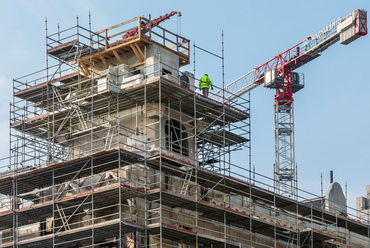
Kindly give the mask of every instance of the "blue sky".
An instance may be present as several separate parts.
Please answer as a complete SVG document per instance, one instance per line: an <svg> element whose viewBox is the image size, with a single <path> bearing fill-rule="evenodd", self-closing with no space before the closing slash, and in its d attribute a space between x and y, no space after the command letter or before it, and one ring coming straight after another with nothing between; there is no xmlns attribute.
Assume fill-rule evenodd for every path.
<svg viewBox="0 0 370 248"><path fill-rule="evenodd" d="M0 61L0 132L2 139L0 146L0 157L8 157L9 107L12 91L12 79L45 68L45 17L48 17L48 32L56 32L58 22L62 29L75 25L77 15L81 25L88 26L88 12L92 14L92 30L99 30L140 15L156 17L174 10L181 11L181 34L200 46L221 55L221 32L224 31L225 49L225 73L226 83L230 82L270 59L276 55L311 35L317 33L339 17L343 17L357 9L370 10L370 0L306 1L293 0L267 1L151 1L24 1L2 1L0 13L2 59ZM305 75L306 87L295 95L295 125L296 159L298 166L299 187L320 195L320 174L324 173L324 190L329 185L329 171L334 169L334 179L344 186L347 181L349 204L354 207L356 197L365 195L365 186L370 183L370 142L370 78L370 34L348 45L336 44L324 52L322 56L299 69ZM258 172L272 177L274 155L273 109L274 92L261 86L252 92L252 141L253 153L252 163ZM215 85L221 86L221 62L207 55L198 52L196 64L197 78L207 71ZM177 16L162 25L177 32ZM238 156L236 161L243 167L245 159ZM192 71L192 64L186 70Z"/></svg>

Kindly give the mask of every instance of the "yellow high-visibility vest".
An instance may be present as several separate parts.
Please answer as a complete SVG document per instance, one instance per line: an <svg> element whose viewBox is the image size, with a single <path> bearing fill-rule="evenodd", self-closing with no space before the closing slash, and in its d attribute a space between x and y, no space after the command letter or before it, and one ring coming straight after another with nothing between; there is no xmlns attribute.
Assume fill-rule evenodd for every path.
<svg viewBox="0 0 370 248"><path fill-rule="evenodd" d="M208 88L213 87L212 82L208 76L206 75L205 75L200 79L199 83L199 87L200 89L204 88Z"/></svg>

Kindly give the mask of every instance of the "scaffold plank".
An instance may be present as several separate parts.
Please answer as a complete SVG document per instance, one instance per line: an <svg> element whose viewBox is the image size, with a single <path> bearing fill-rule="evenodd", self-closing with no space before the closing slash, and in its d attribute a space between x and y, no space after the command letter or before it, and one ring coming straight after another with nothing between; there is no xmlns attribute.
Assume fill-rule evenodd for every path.
<svg viewBox="0 0 370 248"><path fill-rule="evenodd" d="M66 231L62 231L57 234L49 234L42 236L26 239L22 240L17 243L17 247L52 247L53 241L56 247L63 247L75 245L80 244L82 240L87 241L91 240L92 233L94 233L94 243L97 244L106 240L112 238L119 236L119 226L121 225L122 234L131 232L143 229L143 226L137 223L127 220L114 219L114 220L105 221L100 223L94 223L94 225L89 225L72 229ZM0 247L13 247L14 243L13 242L9 242L4 244L0 244Z"/></svg>
<svg viewBox="0 0 370 248"><path fill-rule="evenodd" d="M66 215L72 214L75 210L73 207L81 203L84 199L86 197L94 193L94 204L96 207L115 204L118 202L119 191L121 188L121 199L128 199L134 197L142 197L145 192L141 190L122 183L120 188L118 183L99 187L94 189L79 193L39 203L35 203L31 205L17 209L18 219L20 225L25 225L32 222L36 222L41 218L53 217L53 205L57 204L63 207ZM0 212L0 228L10 228L13 222L13 212L11 209L6 211ZM80 212L84 210L81 208Z"/></svg>
<svg viewBox="0 0 370 248"><path fill-rule="evenodd" d="M157 223L153 224L148 224L148 233L151 235L159 235L161 232L163 237L168 239L177 241L181 239L185 243L192 245L197 243L205 245L226 245L226 247L234 248L238 248L242 247L249 248L249 245L222 238L200 233L180 227L175 226L164 223Z"/></svg>
<svg viewBox="0 0 370 248"><path fill-rule="evenodd" d="M16 178L18 181L18 194L22 194L28 192L30 192L36 188L41 188L53 185L53 172L54 174L54 184L58 184L66 181L72 178L84 165L92 160L94 161L94 173L98 173L117 168L119 161L123 164L130 164L144 160L142 156L126 150L117 148L111 148L113 149L106 150L64 162L54 162L47 166L39 168L35 167L31 167L29 170L16 174L12 170L8 173L3 173L0 179L0 193L7 195L11 191L12 185L12 180ZM79 177L87 176L91 174L91 169L89 166L88 169L84 170L79 173Z"/></svg>
<svg viewBox="0 0 370 248"><path fill-rule="evenodd" d="M224 192L232 192L250 197L265 202L270 205L290 212L295 215L296 214L303 216L311 216L320 220L330 221L332 223L336 223L339 227L348 228L349 230L359 234L367 236L368 234L369 225L360 222L341 215L338 213L334 213L320 209L284 196L275 193L266 189L257 186L236 178L218 173L201 167L197 167L193 164L186 162L164 154L160 154L149 158L147 165L157 169L162 165L162 170L175 175L180 175L186 171L183 167L181 171L181 166L197 170L197 181L204 186L212 188L215 184L221 180L226 181L214 188ZM159 157L161 157L161 165L159 162Z"/></svg>
<svg viewBox="0 0 370 248"><path fill-rule="evenodd" d="M284 233L296 233L299 231L280 224L276 222L268 221L253 215L237 211L231 208L219 205L202 200L196 202L195 198L188 197L174 193L164 189L154 189L148 191L147 199L151 201L161 199L163 204L172 208L176 208L178 207L187 209L193 211L197 211L203 213L203 216L211 220L216 220L222 223L226 220L226 223L262 234L271 233L276 228L277 232Z"/></svg>

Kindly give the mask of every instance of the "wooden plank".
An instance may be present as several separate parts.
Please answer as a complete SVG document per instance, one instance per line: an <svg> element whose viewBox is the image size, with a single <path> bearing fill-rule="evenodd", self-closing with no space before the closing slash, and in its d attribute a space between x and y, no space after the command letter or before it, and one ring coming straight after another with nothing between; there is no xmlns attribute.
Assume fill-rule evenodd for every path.
<svg viewBox="0 0 370 248"><path fill-rule="evenodd" d="M191 41L186 38L178 35L160 26L154 26L156 27L163 30L163 31L172 35L176 37L178 37L185 41L189 41L189 42Z"/></svg>
<svg viewBox="0 0 370 248"><path fill-rule="evenodd" d="M153 43L159 45L159 46L164 48L169 51L174 52L180 56L183 59L189 63L189 57L183 54L184 52L179 53L170 49L167 47L159 43L152 40L150 40L150 38L144 35L140 37L142 38L141 39L137 38L132 39L128 41L122 42L121 44L114 46L111 47L102 51L95 53L94 56L99 56L113 51L114 50L122 49L126 50L126 46L127 47L130 45L140 41L144 43L145 44L151 44ZM83 57L82 58L82 59L89 60L89 56L91 55L87 55ZM187 43L188 48L189 47L189 43ZM189 51L186 52L189 53Z"/></svg>
<svg viewBox="0 0 370 248"><path fill-rule="evenodd" d="M112 51L117 60L120 64L124 64L123 63L117 51L115 50Z"/></svg>
<svg viewBox="0 0 370 248"><path fill-rule="evenodd" d="M163 43L166 43L165 42L165 40L170 41L168 42L172 42L171 43L176 45L177 44L173 41L169 39L164 36L165 34L164 32L163 35L160 34L154 31L152 31L152 34L156 35L157 37L164 40ZM163 45L165 44L163 44L161 44Z"/></svg>
<svg viewBox="0 0 370 248"><path fill-rule="evenodd" d="M130 46L133 51L138 59L140 63L144 61L143 60L140 56L137 50L136 51L136 47L132 44L130 44Z"/></svg>
<svg viewBox="0 0 370 248"><path fill-rule="evenodd" d="M174 45L169 47L168 48L172 49L176 47L178 45ZM186 44L188 42L186 41L182 41L181 44L182 45Z"/></svg>
<svg viewBox="0 0 370 248"><path fill-rule="evenodd" d="M87 55L83 57L84 58L79 59L84 61L84 63L89 64L93 64L90 61L90 55ZM92 55L91 58L92 61L98 63L102 60L95 58L96 56L94 58L94 55ZM79 60L74 60L70 62L72 64L70 65L78 64L78 62Z"/></svg>
<svg viewBox="0 0 370 248"><path fill-rule="evenodd" d="M171 52L175 53L184 59L189 60L189 57L183 54L185 52L177 52L162 44L152 40L152 43L157 45Z"/></svg>
<svg viewBox="0 0 370 248"><path fill-rule="evenodd" d="M88 68L88 64L87 63L83 63L83 70L84 68L86 75L87 73L87 76L91 75L91 73L89 69Z"/></svg>
<svg viewBox="0 0 370 248"><path fill-rule="evenodd" d="M113 46L109 48L104 50L97 53L96 52L97 57L98 55L107 53L112 51L113 50L126 46L127 46L140 40L137 38L135 39L133 39L127 42L124 42L116 46ZM146 36L142 36L142 38L144 37Z"/></svg>
<svg viewBox="0 0 370 248"><path fill-rule="evenodd" d="M109 41L112 37L113 38L119 35L126 34L126 33L131 31L137 29L137 27L133 27L133 28L128 29L115 34L113 34L107 37ZM102 38L99 40L93 43L93 44L98 43L102 42L100 41L105 41L105 37L102 36L100 36L104 38Z"/></svg>
<svg viewBox="0 0 370 248"><path fill-rule="evenodd" d="M130 23L134 21L138 18L140 18L144 17L143 14L142 16L136 17L130 20L123 22L107 28L94 33L93 35L96 34L94 35L99 34L105 32L105 30L110 30L126 24Z"/></svg>
<svg viewBox="0 0 370 248"><path fill-rule="evenodd" d="M130 66L131 68L145 64L145 61L144 61L142 62L141 62L134 64Z"/></svg>
<svg viewBox="0 0 370 248"><path fill-rule="evenodd" d="M98 56L101 60L106 68L107 70L109 67L109 66L105 59L103 55L101 54L102 55L98 55Z"/></svg>
<svg viewBox="0 0 370 248"><path fill-rule="evenodd" d="M118 48L114 50L117 51L119 53L125 53L129 51L130 51L132 50L126 47L120 47L122 48Z"/></svg>
<svg viewBox="0 0 370 248"><path fill-rule="evenodd" d="M86 77L90 75L90 72L84 67L87 65L83 65L85 64L81 61L79 61L79 66L81 70L84 75L85 77L86 75Z"/></svg>
<svg viewBox="0 0 370 248"><path fill-rule="evenodd" d="M138 51L143 61L145 60L144 54L142 52L139 46L138 47L138 43L134 43L134 44Z"/></svg>
<svg viewBox="0 0 370 248"><path fill-rule="evenodd" d="M122 34L124 34L128 32L127 30L120 32L112 35L108 37L110 39ZM130 30L136 29L134 28Z"/></svg>
<svg viewBox="0 0 370 248"><path fill-rule="evenodd" d="M138 33L140 39L141 36L141 19L139 16L138 21Z"/></svg>
<svg viewBox="0 0 370 248"><path fill-rule="evenodd" d="M64 43L57 46L51 48L46 51L51 52L58 49L62 47L68 46L77 42L79 41L76 39L74 40L73 40L69 42Z"/></svg>

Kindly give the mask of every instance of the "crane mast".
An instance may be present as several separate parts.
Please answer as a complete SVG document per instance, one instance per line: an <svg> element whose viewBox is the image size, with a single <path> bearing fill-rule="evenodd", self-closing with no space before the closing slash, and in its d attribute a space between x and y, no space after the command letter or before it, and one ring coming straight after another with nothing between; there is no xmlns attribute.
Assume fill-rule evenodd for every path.
<svg viewBox="0 0 370 248"><path fill-rule="evenodd" d="M274 115L275 145L275 158L274 169L275 191L280 194L293 198L296 198L296 185L297 181L295 163L294 127L293 94L304 88L304 75L293 71L320 56L322 52L337 42L347 45L358 38L367 34L367 12L364 10L356 10L343 18L339 18L323 29L316 34L309 36L305 39L239 78L229 84L212 95L210 97L216 100L230 104L241 96L262 84L266 87L275 90ZM217 95L221 90L225 91L223 99L217 99Z"/></svg>

